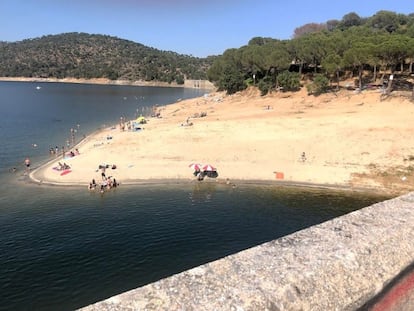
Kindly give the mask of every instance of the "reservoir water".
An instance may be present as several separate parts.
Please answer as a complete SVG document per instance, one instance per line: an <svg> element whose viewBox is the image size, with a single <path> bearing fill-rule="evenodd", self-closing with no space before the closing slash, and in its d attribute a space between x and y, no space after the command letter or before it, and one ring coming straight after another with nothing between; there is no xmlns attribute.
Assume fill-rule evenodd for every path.
<svg viewBox="0 0 414 311"><path fill-rule="evenodd" d="M30 182L23 173L23 162L26 156L30 157L34 168L49 159L49 147L63 146L70 135L70 128L76 129L77 139L102 127L117 123L121 115L131 119L147 111L154 105L164 105L182 99L202 96L204 91L196 89L91 85L47 83L0 82L0 268L0 310L72 310L236 252L285 235L385 199L385 197L359 193L313 189L278 187L274 185L239 185L235 188L211 183L169 183L162 185L122 186L101 196L87 191L86 187L65 187L38 185Z"/></svg>

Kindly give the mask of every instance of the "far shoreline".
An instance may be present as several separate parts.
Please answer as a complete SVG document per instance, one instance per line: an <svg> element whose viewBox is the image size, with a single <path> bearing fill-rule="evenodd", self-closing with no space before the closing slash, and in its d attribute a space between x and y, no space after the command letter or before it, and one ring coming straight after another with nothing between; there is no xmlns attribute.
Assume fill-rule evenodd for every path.
<svg viewBox="0 0 414 311"><path fill-rule="evenodd" d="M136 81L122 80L112 80L104 78L83 79L71 78L64 78L60 79L56 78L47 78L25 77L0 77L0 82L16 82L49 83L66 83L81 84L104 85L131 86L154 87L163 87L186 88L204 89L211 91L216 89L213 84L207 80L185 80L184 84L171 83L156 81L146 81L140 80Z"/></svg>

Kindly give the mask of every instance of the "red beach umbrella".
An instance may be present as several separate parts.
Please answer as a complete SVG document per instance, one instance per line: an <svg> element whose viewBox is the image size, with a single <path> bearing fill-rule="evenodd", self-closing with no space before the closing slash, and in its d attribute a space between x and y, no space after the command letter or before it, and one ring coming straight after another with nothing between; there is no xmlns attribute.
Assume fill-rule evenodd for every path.
<svg viewBox="0 0 414 311"><path fill-rule="evenodd" d="M216 171L216 168L215 168L209 164L206 165L202 167L203 171L209 171L213 172L211 171Z"/></svg>
<svg viewBox="0 0 414 311"><path fill-rule="evenodd" d="M197 163L193 163L189 165L189 167L196 171L200 171L202 167L202 164Z"/></svg>

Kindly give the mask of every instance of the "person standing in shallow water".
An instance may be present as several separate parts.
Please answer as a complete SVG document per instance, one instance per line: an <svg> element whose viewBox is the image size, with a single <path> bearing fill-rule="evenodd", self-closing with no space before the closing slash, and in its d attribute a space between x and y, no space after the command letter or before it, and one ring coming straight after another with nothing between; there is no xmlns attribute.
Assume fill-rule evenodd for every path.
<svg viewBox="0 0 414 311"><path fill-rule="evenodd" d="M26 157L25 161L24 162L24 163L26 167L26 171L30 171L30 165L31 163L29 157Z"/></svg>
<svg viewBox="0 0 414 311"><path fill-rule="evenodd" d="M106 168L107 167L103 166L101 168L101 174L102 180L106 180L105 170Z"/></svg>

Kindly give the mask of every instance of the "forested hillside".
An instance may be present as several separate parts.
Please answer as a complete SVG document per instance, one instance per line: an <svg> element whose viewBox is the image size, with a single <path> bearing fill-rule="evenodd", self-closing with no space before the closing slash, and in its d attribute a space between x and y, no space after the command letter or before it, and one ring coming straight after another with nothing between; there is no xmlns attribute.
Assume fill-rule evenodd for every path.
<svg viewBox="0 0 414 311"><path fill-rule="evenodd" d="M363 18L354 13L347 14L340 20L331 20L321 24L311 23L296 28L292 40L281 40L260 37L252 38L246 46L226 50L223 55L218 58L208 72L209 79L214 82L219 89L232 93L239 91L253 84L259 87L263 95L275 89L282 90L299 90L304 79L310 80L314 83L308 85L310 93L320 93L332 88L331 83L338 85L340 80L355 77L355 86L361 89L370 84L383 83L385 77L399 78L404 80L406 86L413 85L409 78L413 71L414 51L414 13L406 15L387 11L379 11L371 17ZM387 94L393 89L393 79L388 79L385 86Z"/></svg>
<svg viewBox="0 0 414 311"><path fill-rule="evenodd" d="M213 61L214 57L204 58L198 58L167 51L161 51L138 43L109 36L80 33L66 33L58 35L50 35L39 38L25 40L17 42L0 42L0 76L5 77L67 78L81 78L85 79L98 78L118 79L135 81L139 80L154 81L183 84L185 79L206 79L206 73Z"/></svg>

